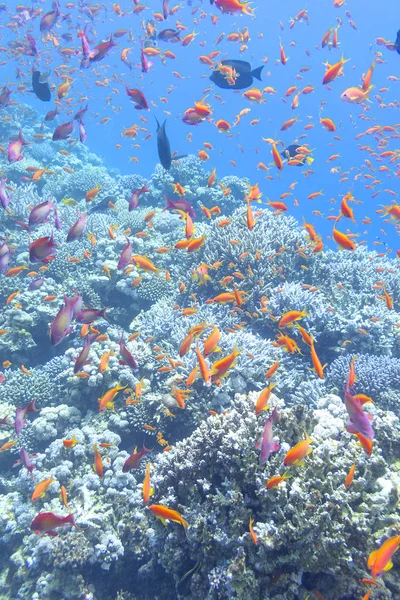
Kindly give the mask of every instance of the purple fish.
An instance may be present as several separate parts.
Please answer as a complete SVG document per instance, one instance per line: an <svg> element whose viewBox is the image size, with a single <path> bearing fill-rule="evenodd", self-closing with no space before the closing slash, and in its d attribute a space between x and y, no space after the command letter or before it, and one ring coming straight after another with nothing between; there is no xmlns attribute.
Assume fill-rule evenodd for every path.
<svg viewBox="0 0 400 600"><path fill-rule="evenodd" d="M374 432L371 423L372 417L363 411L361 402L355 398L350 393L349 389L346 386L344 402L349 416L349 420L346 426L346 430L350 433L354 434L359 433L369 440L374 440Z"/></svg>
<svg viewBox="0 0 400 600"><path fill-rule="evenodd" d="M118 270L122 270L126 268L130 263L133 251L132 246L128 238L126 238L126 244L122 251L121 255L118 262L117 268Z"/></svg>
<svg viewBox="0 0 400 600"><path fill-rule="evenodd" d="M120 340L118 342L120 349L120 354L123 360L122 359L122 364L127 364L132 370L135 373L139 371L139 367L137 362L136 360L129 351L126 347L124 343L124 335L122 332Z"/></svg>
<svg viewBox="0 0 400 600"><path fill-rule="evenodd" d="M97 338L97 334L93 334L87 336L84 341L84 344L80 353L75 363L74 368L74 374L79 373L82 369L84 365L91 362L87 360L92 342Z"/></svg>
<svg viewBox="0 0 400 600"><path fill-rule="evenodd" d="M52 345L55 346L62 342L65 337L70 334L73 329L71 325L73 318L74 314L73 309L73 299L69 299L64 295L64 299L65 303L62 305L53 321L50 326L50 336Z"/></svg>
<svg viewBox="0 0 400 600"><path fill-rule="evenodd" d="M83 143L85 142L87 138L87 134L84 128L84 125L82 121L79 121L78 129L79 131L79 138L81 143Z"/></svg>
<svg viewBox="0 0 400 600"><path fill-rule="evenodd" d="M15 422L15 430L18 436L26 422L25 417L27 413L32 412L39 412L39 409L36 409L35 404L35 398L27 406L18 408L16 411Z"/></svg>
<svg viewBox="0 0 400 600"><path fill-rule="evenodd" d="M111 35L109 40L105 42L102 42L95 47L90 53L89 60L89 64L100 61L108 54L112 47L116 46L114 41L112 35Z"/></svg>
<svg viewBox="0 0 400 600"><path fill-rule="evenodd" d="M0 180L0 201L3 208L6 209L10 201L5 184L7 180L7 178L3 178L1 179Z"/></svg>
<svg viewBox="0 0 400 600"><path fill-rule="evenodd" d="M79 121L81 121L88 110L88 103L85 107L80 109L74 116L74 120Z"/></svg>
<svg viewBox="0 0 400 600"><path fill-rule="evenodd" d="M57 246L54 241L52 232L52 235L43 237L38 239L31 243L29 248L30 256L30 262L34 263L37 262L44 262L52 255L54 255L54 250Z"/></svg>
<svg viewBox="0 0 400 600"><path fill-rule="evenodd" d="M260 445L260 464L264 464L269 458L271 454L279 449L279 444L273 441L273 432L272 430L274 421L279 417L276 406L271 414L267 419L265 423L263 435Z"/></svg>
<svg viewBox="0 0 400 600"><path fill-rule="evenodd" d="M197 218L195 212L192 206L184 199L175 199L177 200L169 199L165 194L166 204L164 210L179 211L179 210L184 212L188 214L193 219Z"/></svg>
<svg viewBox="0 0 400 600"><path fill-rule="evenodd" d="M59 213L57 209L55 209L55 219L54 224L56 228L58 231L62 229L62 222L60 218Z"/></svg>
<svg viewBox="0 0 400 600"><path fill-rule="evenodd" d="M27 37L30 51L33 56L37 56L38 54L38 50L37 48L35 39L29 34L27 34Z"/></svg>
<svg viewBox="0 0 400 600"><path fill-rule="evenodd" d="M58 141L67 139L71 134L74 130L75 124L73 119L72 121L61 124L57 126L53 134L52 139L54 141Z"/></svg>
<svg viewBox="0 0 400 600"><path fill-rule="evenodd" d="M6 86L4 86L1 93L0 94L0 107L4 107L9 106L12 90L11 90Z"/></svg>
<svg viewBox="0 0 400 600"><path fill-rule="evenodd" d="M42 32L49 31L55 24L60 13L59 9L58 4L55 4L55 9L46 13L42 18L40 24L40 31Z"/></svg>
<svg viewBox="0 0 400 600"><path fill-rule="evenodd" d="M9 143L8 148L8 161L11 163L17 162L23 160L22 151L22 147L30 144L23 140L22 133L22 129L20 129L17 139Z"/></svg>
<svg viewBox="0 0 400 600"><path fill-rule="evenodd" d="M48 200L32 208L29 217L29 226L32 227L46 222L49 216L54 209L55 211L55 207L51 200Z"/></svg>
<svg viewBox="0 0 400 600"><path fill-rule="evenodd" d="M153 63L147 59L146 55L145 55L143 47L141 47L141 67L142 73L147 73L153 65Z"/></svg>
<svg viewBox="0 0 400 600"><path fill-rule="evenodd" d="M5 242L1 244L0 245L0 274L2 274L7 270L9 261L11 256L9 247L8 247L6 243Z"/></svg>
<svg viewBox="0 0 400 600"><path fill-rule="evenodd" d="M66 241L71 242L76 240L80 238L84 232L86 227L86 223L87 213L78 214L78 219L71 227L68 232Z"/></svg>
<svg viewBox="0 0 400 600"><path fill-rule="evenodd" d="M91 52L90 43L88 39L86 29L87 31L87 26L86 24L84 30L78 33L78 36L81 40L82 49L83 57L83 62L85 67L89 66L88 59L90 58Z"/></svg>
<svg viewBox="0 0 400 600"><path fill-rule="evenodd" d="M30 283L27 290L34 291L35 291L41 288L44 283L45 280L44 277L40 277L33 279Z"/></svg>
<svg viewBox="0 0 400 600"><path fill-rule="evenodd" d="M150 192L145 183L140 189L135 189L132 193L129 203L129 211L133 210L139 206L139 199L142 194Z"/></svg>
<svg viewBox="0 0 400 600"><path fill-rule="evenodd" d="M54 120L58 114L59 114L57 109L56 109L48 112L45 116L45 121L48 122Z"/></svg>
<svg viewBox="0 0 400 600"><path fill-rule="evenodd" d="M89 324L97 320L102 318L107 320L107 316L106 316L105 312L110 307L106 307L102 309L86 308L82 309L76 316L76 321L82 324Z"/></svg>
<svg viewBox="0 0 400 600"><path fill-rule="evenodd" d="M76 292L74 297L70 299L65 299L66 302L68 302L72 311L72 318L75 320L78 314L81 312L83 304L83 300L82 298L76 290L73 290Z"/></svg>
<svg viewBox="0 0 400 600"><path fill-rule="evenodd" d="M22 447L20 451L20 456L22 464L23 464L32 476L32 472L35 467L36 466L32 463L31 458L28 453L24 447Z"/></svg>

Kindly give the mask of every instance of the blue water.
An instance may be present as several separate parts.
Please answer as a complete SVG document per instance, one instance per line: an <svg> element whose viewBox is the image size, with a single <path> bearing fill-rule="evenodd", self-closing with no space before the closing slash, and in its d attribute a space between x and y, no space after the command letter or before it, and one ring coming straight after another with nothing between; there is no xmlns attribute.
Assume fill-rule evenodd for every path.
<svg viewBox="0 0 400 600"><path fill-rule="evenodd" d="M172 28L177 19L187 28L182 35L195 31L197 35L188 47L159 41L160 50L173 50L176 60L167 59L163 65L159 56L149 59L155 63L148 73L141 73L139 38L142 34L141 23L152 18L152 13L160 10L160 2L149 2L142 14L117 17L109 6L107 13L103 8L92 25L79 9L61 7L64 14L70 14L70 25L64 22L56 32L71 32L74 40L60 45L81 51L77 31L87 22L96 44L119 28L132 30L134 42L130 42L127 35L116 40L118 44L103 61L86 70L79 70L80 54L64 60L49 41L45 48L38 40L40 69L51 71L51 81L58 86L57 72L62 63L73 69L72 104L61 109L66 118L70 106L79 107L78 97L88 96L90 109L85 118L87 145L101 155L106 165L117 167L123 173L138 173L149 178L157 161L155 150L155 116L160 120L166 117L172 148L180 153L197 153L207 141L214 147L204 169L217 168L217 174L247 177L251 183L259 182L264 199L276 200L295 181L299 182L288 202L289 210L300 222L303 217L314 225L328 243L332 225L325 216L338 213L338 202L349 190L361 204L355 205L357 226L350 226L351 231L358 234L357 241L377 242L394 251L399 247L394 223L386 224L374 213L383 204L390 204L395 197L382 191L374 200L370 197L375 190L393 189L396 194L396 163L389 164L386 158L380 162L358 148L362 143L376 149L377 143L371 135L356 140L355 136L373 125L394 125L398 120L398 108L387 106L398 101L399 82L388 80L388 76L399 74L400 56L375 43L379 36L394 42L398 25L388 18L390 4L385 4L385 12L378 4L370 7L346 5L336 9L330 2L323 6L294 3L253 3L255 17L223 14L208 3L181 4L176 16L170 16L165 25ZM248 60L253 67L265 64L261 84L254 79L254 85L275 87L277 94L264 94L265 104L250 103L238 92L214 88L207 79L211 71L197 59L217 49L221 51L220 57ZM286 168L279 176L272 162L270 145L262 141L262 137L282 141L285 147L304 134L302 141L314 150L313 173L307 180L297 167ZM231 132L231 136L220 134L210 120L193 127L182 123L183 112L206 95L213 111L212 119L225 118L231 125L241 109L252 109ZM375 54L382 63L377 65L372 80L371 102L360 106L341 101L340 96L347 87L361 85L361 78L373 61ZM342 55L350 61L344 65L344 75L332 82L330 91L323 85L324 62L336 63ZM15 82L15 69L18 65L27 74L34 60L24 57L21 61L7 60L2 69L2 83ZM150 112L135 110L124 90L125 85L142 89L151 107ZM309 84L315 88L315 93L299 96L299 109L291 110L292 96L283 101L286 90L297 83L299 89ZM328 29L337 25L340 19L339 49L320 48L322 37ZM227 42L227 34L247 27L251 38L245 50L240 52L240 42ZM144 142L145 131L132 141L121 137L121 132L135 123L142 125L152 137ZM364 160L371 159L380 183L372 190L364 189L369 182L362 175L369 171ZM320 113L334 120L340 140L333 140L334 134L324 130L319 123ZM13 96L35 107L44 115L49 106L26 94ZM289 30L290 20L303 8L308 9L309 24L302 20ZM134 67L130 71L120 60L120 52L131 45L132 49L128 57ZM265 179L266 173L255 168L260 161L271 166L272 182ZM281 133L280 126L295 115L299 121L287 131ZM284 67L279 61L279 38L289 59ZM323 195L312 201L307 200L307 195L323 189ZM4 44L16 36L6 28L3 33ZM121 2L121 11L128 11L133 7L130 2ZM368 215L374 222L367 227L359 222ZM383 164L389 165L390 171L380 173L377 169ZM340 158L330 163L325 163L332 154L339 154ZM348 182L339 183L340 173L347 173ZM108 79L107 87L98 87L95 82ZM38 19L31 28L38 39ZM218 46L214 44L222 32L226 36ZM389 140L388 149L396 149L396 140ZM303 131L307 123L314 123L314 129ZM357 30L350 27L347 9ZM314 216L312 210L319 210L325 217ZM302 66L311 69L298 77ZM380 107L376 95L380 96L386 108ZM249 126L251 119L259 119L258 125ZM331 167L341 167L338 173L331 174ZM98 124L105 117L110 119L105 125ZM182 75L181 80L173 75L173 70ZM138 157L138 164L130 161L130 157ZM212 16L218 16L216 24L212 24ZM139 117L144 117L148 123L141 123ZM292 205L296 197L300 206ZM46 11L51 5L41 4ZM3 24L8 21L3 13ZM191 142L186 141L190 132Z"/></svg>

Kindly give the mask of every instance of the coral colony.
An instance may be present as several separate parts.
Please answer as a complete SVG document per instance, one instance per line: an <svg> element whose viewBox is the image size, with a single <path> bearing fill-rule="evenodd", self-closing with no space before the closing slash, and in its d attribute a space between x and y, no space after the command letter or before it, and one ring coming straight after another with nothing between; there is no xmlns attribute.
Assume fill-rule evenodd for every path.
<svg viewBox="0 0 400 600"><path fill-rule="evenodd" d="M81 146L74 157L74 173L66 174L67 159L47 142L26 148L24 160L11 164L7 181L10 212L0 212L2 230L0 295L3 303L0 344L4 359L1 377L1 598L63 599L251 599L360 598L374 587L374 599L400 597L400 583L390 572L380 578L398 546L398 508L400 425L398 414L400 329L390 299L400 297L400 279L393 261L360 246L354 251L314 253L309 232L292 218L243 201L256 187L234 176L221 179L224 188L207 186L210 174L193 155L172 163L169 172L158 165L151 180L108 172L97 157ZM41 185L17 182L27 165L46 164L53 174ZM186 205L172 187L183 186ZM196 215L203 212L211 218L196 221Z"/></svg>

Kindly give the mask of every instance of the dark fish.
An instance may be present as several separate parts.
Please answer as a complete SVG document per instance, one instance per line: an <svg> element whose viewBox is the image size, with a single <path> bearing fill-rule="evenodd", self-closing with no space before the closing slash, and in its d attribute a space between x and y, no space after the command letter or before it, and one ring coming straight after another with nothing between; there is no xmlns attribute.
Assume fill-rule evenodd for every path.
<svg viewBox="0 0 400 600"><path fill-rule="evenodd" d="M41 75L40 71L33 71L32 76L32 85L33 91L38 98L43 101L50 101L51 97L51 93L49 85L47 80L43 81L41 79L42 75Z"/></svg>
<svg viewBox="0 0 400 600"><path fill-rule="evenodd" d="M223 75L218 70L214 70L210 78L210 80L222 89L232 89L234 90L245 89L249 87L253 84L253 77L261 81L261 72L264 67L264 65L253 70L252 71L250 63L240 60L226 60L228 59L220 61L222 65L230 67L236 71L237 76L234 85L230 85Z"/></svg>
<svg viewBox="0 0 400 600"><path fill-rule="evenodd" d="M395 40L394 47L399 54L400 54L400 29L397 33L396 42Z"/></svg>
<svg viewBox="0 0 400 600"><path fill-rule="evenodd" d="M170 40L179 41L180 37L179 39L180 32L172 29L165 29L161 31L160 31L157 37L159 39L163 41L168 41Z"/></svg>
<svg viewBox="0 0 400 600"><path fill-rule="evenodd" d="M301 146L297 144L292 144L287 147L281 154L283 158L288 160L295 157L297 154L298 156L298 150ZM296 166L304 166L305 164L310 165L314 160L313 156L307 155L309 156L304 157L304 159L299 159L299 163L301 163Z"/></svg>
<svg viewBox="0 0 400 600"><path fill-rule="evenodd" d="M172 158L171 150L169 140L165 129L166 123L166 119L161 127L156 117L157 127L157 145L160 162L165 169L169 170L171 166ZM172 160L178 160L187 155L181 155L179 156L174 156Z"/></svg>
<svg viewBox="0 0 400 600"><path fill-rule="evenodd" d="M109 202L115 203L118 199L118 197L113 195L110 195L103 198L98 202L97 203L90 206L89 211L91 213L101 212L105 212L109 210L109 205L108 207Z"/></svg>
<svg viewBox="0 0 400 600"><path fill-rule="evenodd" d="M171 155L171 150L169 140L167 136L165 128L166 124L166 119L161 127L156 117L157 125L157 145L159 158L162 165L166 170L170 170L172 158Z"/></svg>

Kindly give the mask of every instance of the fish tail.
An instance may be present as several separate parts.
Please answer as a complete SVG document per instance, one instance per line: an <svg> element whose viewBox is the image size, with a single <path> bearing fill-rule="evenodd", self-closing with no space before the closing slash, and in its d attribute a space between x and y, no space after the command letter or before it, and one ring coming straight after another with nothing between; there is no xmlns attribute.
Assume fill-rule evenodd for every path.
<svg viewBox="0 0 400 600"><path fill-rule="evenodd" d="M252 71L251 71L250 75L252 76L260 81L261 81L261 73L264 67L264 65L261 66L257 68Z"/></svg>

